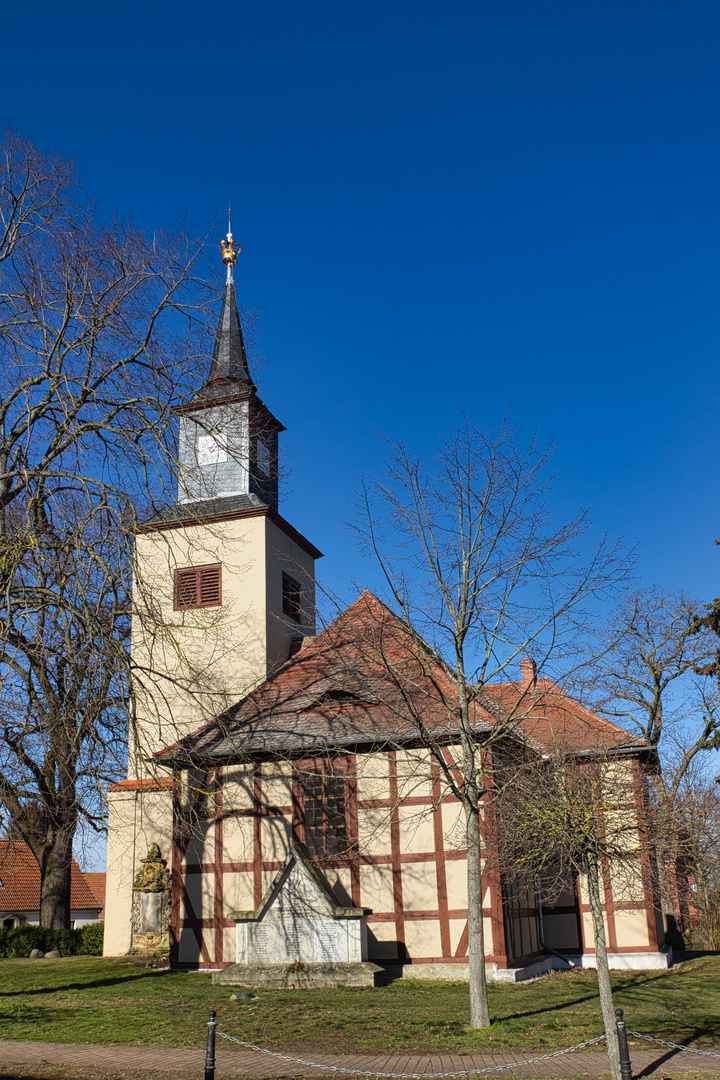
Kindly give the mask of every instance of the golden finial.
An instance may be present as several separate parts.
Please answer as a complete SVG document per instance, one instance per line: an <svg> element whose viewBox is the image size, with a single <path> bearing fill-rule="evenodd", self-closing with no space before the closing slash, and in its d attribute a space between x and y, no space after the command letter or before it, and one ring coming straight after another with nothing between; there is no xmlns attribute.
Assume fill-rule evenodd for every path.
<svg viewBox="0 0 720 1080"><path fill-rule="evenodd" d="M235 265L237 261L237 256L240 251L240 246L239 242L234 242L232 238L230 208L228 214L228 231L226 239L220 241L220 245L223 263L228 267L228 275L230 278L232 273L231 267Z"/></svg>

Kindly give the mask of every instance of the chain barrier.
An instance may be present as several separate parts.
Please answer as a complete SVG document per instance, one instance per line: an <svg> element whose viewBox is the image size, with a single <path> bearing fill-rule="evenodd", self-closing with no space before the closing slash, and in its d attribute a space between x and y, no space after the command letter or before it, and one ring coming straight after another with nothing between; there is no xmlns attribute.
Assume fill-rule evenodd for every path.
<svg viewBox="0 0 720 1080"><path fill-rule="evenodd" d="M512 1061L479 1069L456 1070L438 1073L406 1073L374 1071L313 1062L281 1053L272 1051L244 1041L218 1030L217 1035L250 1050L289 1062L322 1070L326 1072L333 1072L382 1078L394 1078L394 1080L439 1080L459 1076L476 1076L488 1073L494 1073L505 1069L528 1065L552 1059L573 1051L599 1043L607 1038L604 1033L594 1038L548 1054L531 1058Z"/></svg>
<svg viewBox="0 0 720 1080"><path fill-rule="evenodd" d="M702 1050L693 1047L677 1044L661 1039L627 1029L627 1036L639 1038L684 1052L688 1052L720 1059L720 1054Z"/></svg>

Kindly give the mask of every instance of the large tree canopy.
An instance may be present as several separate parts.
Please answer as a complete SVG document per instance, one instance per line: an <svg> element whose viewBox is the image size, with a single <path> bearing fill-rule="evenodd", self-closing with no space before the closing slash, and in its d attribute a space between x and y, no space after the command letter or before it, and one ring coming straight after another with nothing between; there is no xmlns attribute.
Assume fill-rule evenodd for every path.
<svg viewBox="0 0 720 1080"><path fill-rule="evenodd" d="M196 271L201 246L180 227L146 236L129 222L105 219L83 192L73 163L42 154L33 144L8 131L0 148L0 807L32 849L42 871L41 919L45 926L67 926L71 850L78 821L101 823L100 787L119 768L126 744L132 673L126 647L131 609L132 540L136 509L164 498L174 487L175 440L169 409L198 369L197 355L206 344L205 321L210 293Z"/></svg>

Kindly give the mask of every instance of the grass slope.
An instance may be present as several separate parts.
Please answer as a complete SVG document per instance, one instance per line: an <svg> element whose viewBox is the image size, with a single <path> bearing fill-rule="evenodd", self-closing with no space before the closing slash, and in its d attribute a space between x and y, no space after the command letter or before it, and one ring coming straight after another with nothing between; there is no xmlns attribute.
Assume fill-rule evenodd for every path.
<svg viewBox="0 0 720 1080"><path fill-rule="evenodd" d="M72 957L54 961L0 960L0 1039L40 1040L70 1043L116 1043L165 1047L200 1047L204 1044L208 1009L217 1010L219 1028L241 1039L271 1048L297 1051L418 1053L423 1052L551 1051L592 1037L602 1032L594 973L570 971L525 984L490 986L491 1028L481 1032L468 1029L468 993L464 983L399 981L384 988L322 991L259 991L256 1003L231 1002L232 987L213 986L209 975L156 971L131 960ZM668 972L638 972L614 976L616 1005L625 1009L628 1028L677 1042L690 1038L693 1045L720 1045L720 955L691 960Z"/></svg>

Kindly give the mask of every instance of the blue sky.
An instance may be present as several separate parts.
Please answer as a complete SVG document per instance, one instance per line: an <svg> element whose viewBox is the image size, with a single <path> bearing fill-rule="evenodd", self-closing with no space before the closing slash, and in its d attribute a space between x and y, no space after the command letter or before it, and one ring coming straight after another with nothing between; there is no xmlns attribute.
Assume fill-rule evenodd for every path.
<svg viewBox="0 0 720 1080"><path fill-rule="evenodd" d="M720 5L702 0L543 0L302 0L231 0L215 5L154 1L37 3L4 11L3 119L47 149L74 156L99 203L151 230L181 215L210 221L232 201L234 234L243 244L236 275L240 303L255 313L261 396L289 429L284 437L292 474L283 513L327 554L320 570L328 587L342 590L347 572L372 580L344 527L360 474L378 472L384 452L375 431L426 455L466 408L479 424L497 424L511 404L517 433L555 443L555 508L564 517L588 506L598 529L639 548L639 581L711 599L718 591L717 365L720 337Z"/></svg>

